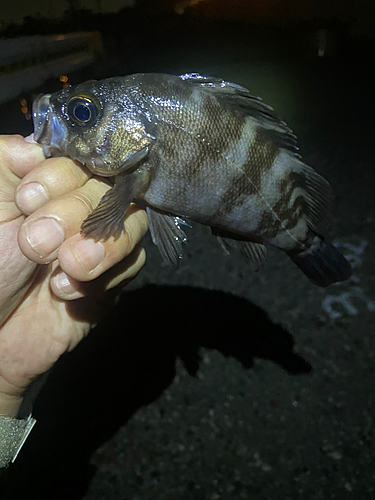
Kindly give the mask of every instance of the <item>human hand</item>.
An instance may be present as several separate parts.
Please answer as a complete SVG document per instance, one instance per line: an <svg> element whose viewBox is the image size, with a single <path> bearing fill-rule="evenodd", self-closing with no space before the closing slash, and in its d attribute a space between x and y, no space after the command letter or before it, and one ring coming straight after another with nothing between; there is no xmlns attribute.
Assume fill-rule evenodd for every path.
<svg viewBox="0 0 375 500"><path fill-rule="evenodd" d="M30 382L51 368L62 354L73 349L89 331L112 307L119 288L135 277L145 262L145 253L139 242L147 230L146 213L133 203L125 217L126 231L115 241L112 237L104 243L82 238L79 232L81 224L111 185L106 181L92 176L84 166L67 158L52 158L45 160L40 146L27 142L20 136L0 136L0 415L15 416L22 401L23 394Z"/></svg>

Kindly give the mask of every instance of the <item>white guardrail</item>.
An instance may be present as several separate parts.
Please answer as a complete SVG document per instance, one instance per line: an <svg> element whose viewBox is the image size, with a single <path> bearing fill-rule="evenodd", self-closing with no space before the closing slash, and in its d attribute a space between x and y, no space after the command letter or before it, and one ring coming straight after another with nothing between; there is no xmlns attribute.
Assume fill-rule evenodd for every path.
<svg viewBox="0 0 375 500"><path fill-rule="evenodd" d="M104 51L102 38L99 32L79 32L74 33L44 36L39 35L12 39L0 39L0 104L10 100L22 93L28 92L40 86L47 80L82 68L91 65Z"/></svg>

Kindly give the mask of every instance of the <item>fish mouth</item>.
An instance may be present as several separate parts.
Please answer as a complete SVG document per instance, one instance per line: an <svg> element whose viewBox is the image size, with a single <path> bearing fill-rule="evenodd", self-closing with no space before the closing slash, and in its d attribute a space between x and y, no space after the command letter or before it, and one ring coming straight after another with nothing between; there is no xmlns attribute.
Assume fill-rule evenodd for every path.
<svg viewBox="0 0 375 500"><path fill-rule="evenodd" d="M67 136L67 129L60 119L59 121L52 108L51 101L50 103L51 94L47 94L43 95L39 95L34 101L33 106L34 140L41 145L62 149L63 143Z"/></svg>
<svg viewBox="0 0 375 500"><path fill-rule="evenodd" d="M97 156L93 158L90 161L85 163L86 165L92 173L102 176L106 177L110 177L114 175L113 171L110 166L105 160L103 156Z"/></svg>

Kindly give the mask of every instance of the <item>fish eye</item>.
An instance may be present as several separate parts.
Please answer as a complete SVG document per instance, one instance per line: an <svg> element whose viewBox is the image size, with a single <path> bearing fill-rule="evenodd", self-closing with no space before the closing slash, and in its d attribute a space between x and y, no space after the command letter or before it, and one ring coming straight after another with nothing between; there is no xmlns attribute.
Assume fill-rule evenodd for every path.
<svg viewBox="0 0 375 500"><path fill-rule="evenodd" d="M67 112L72 121L81 126L89 125L93 123L97 117L99 112L99 104L95 102L93 98L84 96L75 96L69 100L67 107Z"/></svg>

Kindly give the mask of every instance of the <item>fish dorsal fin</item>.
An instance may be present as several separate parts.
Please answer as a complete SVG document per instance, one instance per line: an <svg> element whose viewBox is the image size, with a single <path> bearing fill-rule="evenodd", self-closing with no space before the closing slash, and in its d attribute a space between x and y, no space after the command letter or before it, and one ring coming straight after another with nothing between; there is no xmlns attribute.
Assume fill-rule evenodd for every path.
<svg viewBox="0 0 375 500"><path fill-rule="evenodd" d="M292 165L293 173L297 183L298 188L302 189L306 218L310 229L319 234L325 233L331 228L333 221L333 213L334 197L333 192L328 182L312 168L298 160L293 160Z"/></svg>
<svg viewBox="0 0 375 500"><path fill-rule="evenodd" d="M299 157L296 137L286 123L277 116L272 107L263 102L259 96L251 94L249 90L242 86L216 77L207 77L194 73L179 76L181 79L192 85L197 86L204 91L212 93L223 104L228 106L237 113L246 116L252 117L256 123L265 129L266 133L276 146L286 149L294 153L296 157Z"/></svg>

